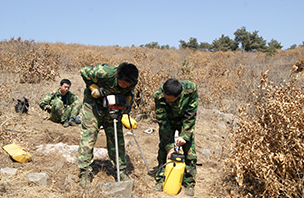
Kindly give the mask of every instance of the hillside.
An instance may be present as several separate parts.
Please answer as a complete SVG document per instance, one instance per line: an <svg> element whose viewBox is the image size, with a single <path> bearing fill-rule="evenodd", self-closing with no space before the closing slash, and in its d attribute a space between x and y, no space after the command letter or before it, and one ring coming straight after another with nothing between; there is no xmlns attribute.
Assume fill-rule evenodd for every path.
<svg viewBox="0 0 304 198"><path fill-rule="evenodd" d="M70 79L72 83L71 90L82 100L85 85L79 73L81 66L100 63L106 63L116 65L123 61L135 63L140 68L140 80L136 91L138 102L130 114L134 118L141 114L150 115L150 118L139 120L138 125L134 132L150 171L157 165L158 134L156 129L151 135L143 132L150 128L157 129L157 124L154 119L154 108L152 96L157 87L169 77L191 80L197 84L199 89L199 107L196 128L196 148L198 159L198 170L195 197L239 197L240 190L234 178L224 171L224 160L227 156L227 151L221 148L228 143L229 131L236 127L232 117L237 114L239 105L252 101L251 90L258 86L261 73L269 70L268 77L278 84L289 77L292 72L292 67L304 53L304 49L298 48L294 50L280 52L271 58L259 53L226 52L226 53L195 52L179 50L155 50L139 48L100 47L92 46L34 43L11 41L1 42L0 107L0 145L4 146L15 140L33 155L32 162L21 164L12 160L2 148L0 152L0 168L17 168L15 175L0 174L0 195L6 197L105 197L99 185L115 181L113 176L107 174L106 168L109 162L108 158L95 160L95 176L92 189L85 191L79 186L78 169L74 162L69 162L59 153L37 153L37 148L42 145L62 143L68 145L78 145L80 138L80 126L64 128L60 125L47 120L48 114L40 109L38 105L39 100L49 92L57 88L61 79L66 78ZM135 180L135 185L132 193L133 197L172 197L160 192L151 191L155 183L153 178L149 176L133 137L127 134L130 130L124 128L126 152L130 159L128 167L131 178ZM47 186L41 186L28 182L27 174L34 172L43 172L48 174ZM24 96L31 102L28 114L18 114L14 112L15 100ZM105 132L101 129L95 148L106 148ZM14 49L18 45L21 52L18 57ZM183 189L176 197L185 197ZM298 81L298 87L303 82L301 77ZM27 51L35 48L35 54Z"/></svg>

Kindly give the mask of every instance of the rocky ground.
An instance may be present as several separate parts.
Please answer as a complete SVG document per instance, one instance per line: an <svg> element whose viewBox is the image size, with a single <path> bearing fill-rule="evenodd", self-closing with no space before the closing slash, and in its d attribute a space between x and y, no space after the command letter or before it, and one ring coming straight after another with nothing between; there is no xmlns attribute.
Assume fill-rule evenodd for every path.
<svg viewBox="0 0 304 198"><path fill-rule="evenodd" d="M108 170L109 164L108 158L96 159L94 163L94 178L91 189L83 190L79 185L78 175L79 171L73 160L76 156L72 153L68 158L62 151L48 152L42 152L37 148L51 144L60 144L68 146L78 146L80 138L80 126L65 128L61 125L47 120L48 113L39 110L38 101L47 93L58 87L60 79L69 78L72 82L71 91L78 95L81 101L84 84L79 74L66 73L54 82L43 82L39 84L19 84L18 80L1 73L1 83L8 82L14 84L11 89L11 94L18 98L25 95L30 101L30 106L28 114L14 114L14 103L7 99L1 101L0 120L0 139L1 147L10 143L14 139L32 155L32 161L25 163L14 162L2 148L0 152L0 167L2 171L6 168L16 169L16 173L11 174L0 172L0 196L7 197L108 197L100 187L103 184L115 182L114 178ZM229 197L236 192L236 186L232 179L223 171L224 162L220 159L226 158L222 148L226 143L229 127L233 127L233 115L224 113L214 109L207 109L199 106L195 133L198 162L197 172L197 183L195 189L195 197ZM156 192L152 190L155 183L154 178L149 175L136 143L128 128L124 128L126 151L128 158L128 169L130 176L135 182L132 191L132 197L173 197L162 192ZM153 170L157 165L158 134L156 121L149 118L138 120L137 128L133 130L144 156L149 170ZM47 177L46 184L42 185L29 181L28 177L29 173L46 173ZM106 148L106 138L104 132L101 128L95 148ZM187 197L184 193L184 187L176 197ZM152 133L144 133L148 129L153 129ZM134 114L134 118L138 116Z"/></svg>

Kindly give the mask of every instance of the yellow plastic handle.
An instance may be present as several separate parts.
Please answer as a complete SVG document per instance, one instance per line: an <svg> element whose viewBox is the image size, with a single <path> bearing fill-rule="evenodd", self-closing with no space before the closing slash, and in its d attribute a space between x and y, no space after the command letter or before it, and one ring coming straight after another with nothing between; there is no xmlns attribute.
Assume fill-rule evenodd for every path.
<svg viewBox="0 0 304 198"><path fill-rule="evenodd" d="M97 86L99 85L93 84L88 88L92 91L96 89L100 87Z"/></svg>
<svg viewBox="0 0 304 198"><path fill-rule="evenodd" d="M98 89L99 88L98 85L94 84L92 84L89 88L91 91L91 95L95 98L99 98L100 97L100 93Z"/></svg>

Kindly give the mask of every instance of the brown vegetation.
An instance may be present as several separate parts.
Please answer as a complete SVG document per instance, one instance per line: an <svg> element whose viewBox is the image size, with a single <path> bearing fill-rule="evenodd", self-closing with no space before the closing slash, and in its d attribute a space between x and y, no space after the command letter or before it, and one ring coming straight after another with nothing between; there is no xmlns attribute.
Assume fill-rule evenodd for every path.
<svg viewBox="0 0 304 198"><path fill-rule="evenodd" d="M304 124L303 119L304 115L303 106L304 98L303 91L303 87L299 88L295 86L296 79L293 79L288 82L283 82L278 86L268 80L267 72L262 75L259 86L253 92L254 98L252 103L247 106L240 106L238 120L238 129L230 131L231 135L229 149L229 156L226 160L228 168L235 177L238 183L243 189L247 190L249 195L267 197L303 197L304 193L303 182L303 159L304 155L303 144L304 135L303 130Z"/></svg>
<svg viewBox="0 0 304 198"><path fill-rule="evenodd" d="M295 63L294 67L294 70L297 72L302 72L304 68L304 56L302 56L302 57L298 59L299 60Z"/></svg>
<svg viewBox="0 0 304 198"><path fill-rule="evenodd" d="M228 155L225 159L227 171L233 175L238 183L243 194L250 196L278 197L282 196L303 197L303 159L304 155L303 130L303 102L302 89L303 79L299 73L292 73L294 64L297 68L303 68L303 61L304 47L299 47L292 50L281 51L272 57L260 52L212 52L184 50L165 50L136 47L126 47L122 48L117 46L109 47L56 43L37 43L25 40L12 38L10 41L0 41L0 69L2 73L0 83L0 125L1 143L6 143L15 139L22 142L23 136L18 134L13 136L5 130L8 125L6 113L14 103L11 98L20 98L25 95L32 104L38 104L39 99L46 93L39 93L39 86L57 87L58 82L52 82L63 73L77 73L82 66L106 63L110 65L117 65L123 62L134 63L140 70L139 84L136 88L134 110L130 113L133 117L138 114L150 114L153 118L154 108L153 93L167 78L171 77L193 81L197 84L199 92L199 105L208 109L217 109L223 112L237 114L238 126L230 130L229 143L224 151ZM14 118L15 122L25 122L20 118ZM11 79L12 73L17 78ZM82 81L80 74L77 80ZM242 108L237 113L241 104ZM19 130L22 131L22 123ZM266 76L265 71L269 71Z"/></svg>

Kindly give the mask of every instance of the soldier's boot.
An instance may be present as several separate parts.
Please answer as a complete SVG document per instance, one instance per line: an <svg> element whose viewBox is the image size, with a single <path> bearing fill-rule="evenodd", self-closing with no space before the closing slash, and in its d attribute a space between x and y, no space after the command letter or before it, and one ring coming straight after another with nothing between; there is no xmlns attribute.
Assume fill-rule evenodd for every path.
<svg viewBox="0 0 304 198"><path fill-rule="evenodd" d="M77 126L77 124L74 119L70 119L69 121L69 125L72 126Z"/></svg>
<svg viewBox="0 0 304 198"><path fill-rule="evenodd" d="M154 191L162 191L163 189L163 183L162 182L158 182L153 188Z"/></svg>
<svg viewBox="0 0 304 198"><path fill-rule="evenodd" d="M128 181L132 180L125 172L121 172L120 175L121 182L122 181Z"/></svg>
<svg viewBox="0 0 304 198"><path fill-rule="evenodd" d="M64 121L62 125L64 126L62 127L66 127L65 128L69 126L69 121L67 120L65 121Z"/></svg>
<svg viewBox="0 0 304 198"><path fill-rule="evenodd" d="M194 187L190 186L187 186L185 190L185 194L189 196L194 196L195 192Z"/></svg>
<svg viewBox="0 0 304 198"><path fill-rule="evenodd" d="M82 188L89 188L91 187L91 183L93 179L93 173L89 171L81 171L79 175L80 179L80 184Z"/></svg>

